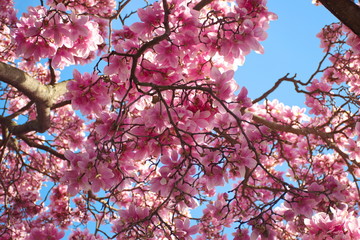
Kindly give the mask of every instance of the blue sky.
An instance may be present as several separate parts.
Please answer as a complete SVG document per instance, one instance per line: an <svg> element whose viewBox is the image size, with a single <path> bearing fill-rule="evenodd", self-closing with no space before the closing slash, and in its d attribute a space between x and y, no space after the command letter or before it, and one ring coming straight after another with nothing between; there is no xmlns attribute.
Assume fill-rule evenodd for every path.
<svg viewBox="0 0 360 240"><path fill-rule="evenodd" d="M314 6L310 0L268 0L268 9L278 15L278 20L270 23L270 28L268 31L268 39L262 43L265 48L265 54L261 55L252 52L246 59L244 66L240 67L236 73L235 78L240 85L247 87L251 98L256 98L273 86L277 79L281 78L289 72L291 77L295 72L298 76L297 79L302 80L308 79L314 71L323 55L323 51L320 47L320 42L316 35L323 26L338 21L323 6ZM289 84L286 84L277 91L269 96L269 99L277 98L287 105L299 105L303 106L304 98L293 91L293 87Z"/></svg>

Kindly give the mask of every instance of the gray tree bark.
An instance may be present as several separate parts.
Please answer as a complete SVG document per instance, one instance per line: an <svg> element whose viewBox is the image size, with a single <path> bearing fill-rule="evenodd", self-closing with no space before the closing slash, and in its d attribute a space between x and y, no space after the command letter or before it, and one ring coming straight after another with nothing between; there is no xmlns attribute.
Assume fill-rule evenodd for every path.
<svg viewBox="0 0 360 240"><path fill-rule="evenodd" d="M0 117L0 123L6 126L11 133L15 135L20 135L32 131L43 133L50 127L50 110L58 98L67 92L66 86L67 81L62 82L51 85L45 85L32 77L23 71L8 64L0 62L0 81L4 82L14 87L28 97L32 101L36 104L37 118L20 125L13 122L11 118L7 117Z"/></svg>

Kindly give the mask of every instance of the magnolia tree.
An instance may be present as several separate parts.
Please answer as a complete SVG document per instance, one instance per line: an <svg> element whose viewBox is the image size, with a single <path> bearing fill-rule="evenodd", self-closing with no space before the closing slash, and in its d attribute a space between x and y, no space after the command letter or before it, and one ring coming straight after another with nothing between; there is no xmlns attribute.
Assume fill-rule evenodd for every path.
<svg viewBox="0 0 360 240"><path fill-rule="evenodd" d="M1 128L0 157L0 239L62 239L65 235L71 239L353 239L360 239L359 197L360 191L360 111L360 66L359 7L350 0L318 0L343 22L326 26L318 34L325 55L309 80L304 82L288 75L278 80L271 89L255 99L248 98L246 89L234 82L234 71L251 51L262 53L264 49L259 42L265 40L269 22L276 19L276 15L268 11L265 0L164 0L151 3L131 13L123 13L130 0L55 0L39 1L39 6L30 8L17 19L12 0L0 1L0 69L2 114L0 118ZM309 114L298 107L289 107L266 98L283 82L292 82L297 93L305 95ZM61 73L70 66L88 63L88 73L82 73L75 69L71 80L63 79ZM343 14L347 3L355 14ZM137 14L138 22L128 20Z"/></svg>

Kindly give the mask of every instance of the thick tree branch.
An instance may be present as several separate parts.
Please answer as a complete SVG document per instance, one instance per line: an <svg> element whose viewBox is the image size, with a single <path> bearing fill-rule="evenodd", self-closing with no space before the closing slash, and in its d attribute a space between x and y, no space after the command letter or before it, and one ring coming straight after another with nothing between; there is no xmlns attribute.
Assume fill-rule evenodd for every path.
<svg viewBox="0 0 360 240"><path fill-rule="evenodd" d="M261 117L254 114L253 116L253 120L257 123L264 125L273 130L291 133L298 135L304 135L313 134L322 138L325 139L333 137L333 133L329 133L323 132L315 128L308 127L296 128L293 127L289 125L284 125L279 123L273 122Z"/></svg>
<svg viewBox="0 0 360 240"><path fill-rule="evenodd" d="M41 102L50 104L50 88L49 88L42 84L37 80L33 78L29 75L23 71L19 69L2 62L0 62L0 80L6 83L11 85L27 96L27 97L35 102Z"/></svg>
<svg viewBox="0 0 360 240"><path fill-rule="evenodd" d="M336 17L349 28L357 35L360 37L360 8L357 4L350 0L317 0L320 2Z"/></svg>
<svg viewBox="0 0 360 240"><path fill-rule="evenodd" d="M45 85L33 78L29 75L23 71L17 68L11 66L5 63L0 62L0 80L14 87L28 97L32 101L36 104L37 112L37 119L32 121L26 122L25 124L13 126L15 125L13 123L10 130L14 135L18 135L23 134L30 131L45 132L50 126L50 110L53 105L58 97L62 95L67 91L66 86L67 82L62 82L52 85ZM10 121L12 119L7 119Z"/></svg>
<svg viewBox="0 0 360 240"><path fill-rule="evenodd" d="M198 3L197 3L193 9L199 11L208 4L209 4L214 0L202 0Z"/></svg>

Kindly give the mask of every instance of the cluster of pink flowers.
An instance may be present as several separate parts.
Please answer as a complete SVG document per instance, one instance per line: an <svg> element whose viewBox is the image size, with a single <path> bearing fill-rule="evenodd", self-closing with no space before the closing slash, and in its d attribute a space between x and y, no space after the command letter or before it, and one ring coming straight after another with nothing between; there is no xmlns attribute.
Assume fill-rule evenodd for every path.
<svg viewBox="0 0 360 240"><path fill-rule="evenodd" d="M15 53L13 52L14 48L12 41L11 34L11 29L16 23L17 22L16 13L14 6L13 0L8 0L10 1L0 3L0 9L3 9L0 13L0 60L3 61L13 61L15 58Z"/></svg>
<svg viewBox="0 0 360 240"><path fill-rule="evenodd" d="M82 75L75 69L73 73L74 77L74 81L69 82L67 86L69 92L66 94L66 98L72 101L72 105L75 110L80 110L82 114L87 115L93 113L100 114L102 111L107 109L106 107L110 102L110 96L105 93L108 91L108 84L104 80L94 73L92 74L86 73Z"/></svg>
<svg viewBox="0 0 360 240"><path fill-rule="evenodd" d="M106 238L121 239L227 239L224 228L239 227L232 235L236 239L336 239L360 238L357 205L359 201L355 179L360 178L358 137L360 132L359 120L351 110L360 91L359 75L355 74L359 66L359 38L341 25L334 24L324 29L318 36L332 66L318 71L324 74L303 85L292 79L293 83L307 86L298 89L306 94L306 104L314 116L305 115L305 109L287 106L276 100L253 104L245 87L239 86L234 79L234 72L250 52L264 53L260 42L266 39L269 22L276 19L276 15L268 11L265 0L244 0L212 1L200 9L194 9L200 1L170 0L156 2L137 11L140 20L119 30L107 28L116 18L116 0L48 0L46 6L30 7L18 21L10 7L13 3L4 4L6 11L0 14L0 26L4 28L0 36L0 61L10 61L16 55L20 62L17 66L45 85L52 85L61 80L60 70L72 65L89 63L104 49L109 50L97 60L95 70L90 73L73 72L73 78L67 85L67 91L50 110L51 127L46 134L27 133L20 136L13 136L3 129L0 153L6 160L0 166L0 206L6 214L0 216L0 221L7 224L0 236L21 239L61 239L73 220L82 224L96 221L95 235L91 231L76 229L68 238L93 240ZM38 112L36 106L15 89L9 89L1 98L8 100L8 113L16 116L23 114L30 120L36 120ZM44 181L53 181L55 185L49 193L50 203L45 207L39 192ZM335 98L341 98L346 110L334 106ZM194 217L193 210L203 205L202 213ZM336 50L346 42L347 48L343 54ZM4 49L10 42L16 51ZM45 64L34 64L46 59L52 60ZM342 98L342 91L353 94ZM223 186L227 186L226 193L221 192ZM346 41L339 41L347 33ZM102 227L109 224L111 228Z"/></svg>
<svg viewBox="0 0 360 240"><path fill-rule="evenodd" d="M106 189L110 188L113 184L114 178L114 174L107 163L101 162L96 161L97 157L96 152L90 149L86 153L80 154L75 154L69 151L65 152L67 158L71 163L71 170L65 172L62 178L62 182L68 186L67 192L72 196L76 195L80 190L97 192L101 189Z"/></svg>
<svg viewBox="0 0 360 240"><path fill-rule="evenodd" d="M360 238L360 219L354 215L353 211L349 211L348 206L342 206L338 208L331 208L328 213L324 212L320 212L316 214L310 218L304 219L305 226L307 227L308 232L302 236L304 240L311 240L334 239L356 239Z"/></svg>
<svg viewBox="0 0 360 240"><path fill-rule="evenodd" d="M68 187L64 185L60 185L55 187L52 189L52 194L50 197L51 202L49 206L50 211L49 214L54 220L55 224L63 229L66 229L71 223L71 219L69 216L71 212L69 201L68 191ZM45 219L47 218L46 214L43 218Z"/></svg>
<svg viewBox="0 0 360 240"><path fill-rule="evenodd" d="M335 84L339 85L342 83L347 83L350 87L350 91L358 94L360 91L359 76L356 72L360 65L360 60L359 56L360 48L360 37L355 34L348 28L342 24L335 23L325 27L317 36L321 41L321 46L325 52L329 52L334 51L329 58L332 63L331 67L324 69L324 73L322 77L323 81L327 82L331 84ZM340 42L341 43L341 51L337 51L336 48ZM342 46L345 42L348 47L346 48ZM345 41L344 40L344 35L346 36Z"/></svg>
<svg viewBox="0 0 360 240"><path fill-rule="evenodd" d="M101 240L104 239L100 236L94 236L94 235L90 233L88 229L86 229L83 231L76 229L78 230L73 231L71 235L70 235L68 239L71 240Z"/></svg>
<svg viewBox="0 0 360 240"><path fill-rule="evenodd" d="M9 0L9 1L0 3L0 6L2 10L0 14L0 19L1 27L2 27L6 26L11 27L17 22L16 11L14 7L14 2L13 0Z"/></svg>
<svg viewBox="0 0 360 240"><path fill-rule="evenodd" d="M64 237L65 233L64 231L58 231L58 230L55 225L49 224L40 228L36 227L31 229L30 234L29 236L24 239L27 240L36 240L41 239L58 240L62 239Z"/></svg>
<svg viewBox="0 0 360 240"><path fill-rule="evenodd" d="M93 20L89 16L77 15L73 13L68 13L68 9L62 4L58 4L49 10L42 6L34 7L29 7L29 12L24 14L20 19L17 25L14 38L17 46L16 53L28 61L33 62L37 62L42 59L47 58L52 59L52 67L62 69L67 66L76 64L89 62L94 56L99 47L104 41L99 31L99 24Z"/></svg>
<svg viewBox="0 0 360 240"><path fill-rule="evenodd" d="M69 9L77 14L84 14L97 15L101 17L110 17L115 11L116 5L116 1L114 0L96 0L98 1L92 0L55 0L57 1L51 0L47 0L47 5L54 7L59 4L63 4Z"/></svg>

